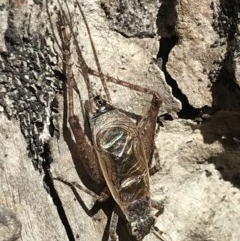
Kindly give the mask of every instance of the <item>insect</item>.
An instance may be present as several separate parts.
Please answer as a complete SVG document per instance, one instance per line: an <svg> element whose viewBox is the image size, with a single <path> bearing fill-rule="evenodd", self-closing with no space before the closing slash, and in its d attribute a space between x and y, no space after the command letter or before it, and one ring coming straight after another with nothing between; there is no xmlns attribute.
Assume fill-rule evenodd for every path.
<svg viewBox="0 0 240 241"><path fill-rule="evenodd" d="M118 221L119 209L128 223L130 234L138 240L142 240L146 235L152 232L163 241L163 234L154 226L155 218L151 213L151 209L155 208L161 212L163 211L163 205L159 202L152 200L150 196L149 176L153 169L149 169L148 164L152 160L154 141L154 135L156 124L157 115L162 102L160 95L156 92L150 90L109 76L103 75L96 53L89 28L84 14L79 3L76 1L76 5L79 9L87 29L97 66L98 70L96 71L90 68L86 63L84 59L76 37L74 33L70 14L64 12L60 4L59 23L59 33L62 44L62 48L64 68L67 82L68 112L68 120L78 148L78 153L87 172L96 183L103 183L105 187L98 200L105 201L107 197L112 196L116 203L116 207L113 211L110 224L109 236L112 241L117 240L116 229ZM110 95L106 86L106 81L110 81L129 88L152 95L152 100L151 105L146 115L136 124L124 113L112 105ZM88 119L91 133L91 140L88 141L76 115L74 113L73 89L74 85L74 78L71 59L71 39L76 49L79 67L87 86L89 99L87 106ZM94 75L101 79L106 95L106 99L94 93L90 83L89 75ZM82 189L78 184L72 183Z"/></svg>

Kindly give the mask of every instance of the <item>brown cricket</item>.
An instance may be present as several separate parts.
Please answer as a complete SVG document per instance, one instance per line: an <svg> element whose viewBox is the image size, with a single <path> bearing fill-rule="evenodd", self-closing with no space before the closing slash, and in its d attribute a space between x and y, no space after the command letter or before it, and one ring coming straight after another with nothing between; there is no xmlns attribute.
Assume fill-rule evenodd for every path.
<svg viewBox="0 0 240 241"><path fill-rule="evenodd" d="M150 90L103 74L98 59L86 18L78 1L76 1L76 5L81 13L84 22L87 29L97 66L97 71L93 70L87 65L84 59L76 37L73 30L73 25L70 13L64 11L62 6L59 1L60 10L58 26L60 38L62 42L61 50L63 54L64 72L67 82L68 112L69 123L78 149L78 153L86 170L95 182L105 184L104 190L98 199L102 201L111 195L117 204L112 214L109 233L110 240L117 240L116 229L118 221L118 209L120 209L125 218L128 223L130 234L138 240L142 240L146 235L152 232L161 240L165 240L162 233L154 225L156 217L151 214L152 208L156 208L159 212L163 212L163 205L159 202L152 200L150 196L149 176L153 169L149 169L149 164L152 160L154 144L154 138L157 115L162 102L160 95L156 92ZM110 95L107 89L106 81L110 81L153 96L150 107L146 115L136 124L123 112L112 105ZM78 57L78 65L80 69L87 86L89 98L88 105L88 117L91 133L91 141L88 140L79 122L78 118L74 113L73 89L74 81L74 77L72 69L71 52L71 41L76 49ZM94 75L101 79L106 95L106 100L98 95L94 95L90 82L89 75ZM78 184L72 183L83 190L86 190ZM60 177L55 179L62 180Z"/></svg>

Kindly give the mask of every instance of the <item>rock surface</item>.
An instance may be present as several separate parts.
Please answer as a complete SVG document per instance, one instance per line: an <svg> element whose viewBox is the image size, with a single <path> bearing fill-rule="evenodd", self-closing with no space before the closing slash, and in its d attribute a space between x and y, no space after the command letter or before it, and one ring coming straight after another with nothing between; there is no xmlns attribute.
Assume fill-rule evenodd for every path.
<svg viewBox="0 0 240 241"><path fill-rule="evenodd" d="M62 47L58 26L59 11L70 13L76 38L87 65L94 71L99 71L89 36L89 29L99 62L103 74L159 92L163 100L159 113L161 122L156 131L156 149L160 157L161 170L151 177L151 191L153 199L163 201L165 206L163 214L158 217L156 226L165 233L167 240L178 241L214 240L219 241L238 241L240 234L239 228L240 222L240 128L239 25L240 5L238 1L216 0L199 2L180 0L166 0L153 3L149 0L135 1L79 1L80 8L72 1L16 1L12 2L1 0L0 4L1 18L0 35L0 130L1 153L0 158L0 241L21 240L108 240L108 228L114 203L111 199L104 203L100 203L84 192L66 183L51 179L57 176L82 184L93 191L99 192L99 187L95 185L86 172L77 153L74 139L67 123L66 92L65 78L63 74ZM150 106L151 96L107 81L113 105L126 111L136 117L143 116ZM84 104L88 98L86 83L81 72L83 68L79 65L76 45L72 44L73 71L76 83L74 97L75 111L79 118L82 126L86 128ZM134 240L128 233L126 223L120 218L117 231L120 240ZM92 74L90 80L94 90L106 97L100 79ZM147 241L160 240L150 233L143 239Z"/></svg>

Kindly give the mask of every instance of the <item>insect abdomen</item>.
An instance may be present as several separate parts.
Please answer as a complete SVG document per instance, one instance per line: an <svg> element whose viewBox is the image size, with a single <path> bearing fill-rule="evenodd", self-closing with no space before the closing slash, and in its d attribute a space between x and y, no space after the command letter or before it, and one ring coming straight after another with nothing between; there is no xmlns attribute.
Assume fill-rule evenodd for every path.
<svg viewBox="0 0 240 241"><path fill-rule="evenodd" d="M149 194L149 189L148 168L146 159L140 138L137 131L136 125L126 116L122 113L116 110L103 114L96 122L95 130L94 132L99 163L108 186L115 200L120 204L124 204L129 203L144 196ZM110 112L114 112L110 116Z"/></svg>

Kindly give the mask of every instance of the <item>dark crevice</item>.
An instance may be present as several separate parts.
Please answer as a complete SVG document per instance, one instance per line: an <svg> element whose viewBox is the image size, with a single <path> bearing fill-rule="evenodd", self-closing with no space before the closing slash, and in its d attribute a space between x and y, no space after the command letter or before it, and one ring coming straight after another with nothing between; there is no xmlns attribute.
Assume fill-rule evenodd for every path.
<svg viewBox="0 0 240 241"><path fill-rule="evenodd" d="M219 39L213 47L215 47L222 43L226 44L226 53L223 59L215 61L215 66L209 73L209 78L212 83L213 107L220 109L232 111L240 111L240 89L235 75L236 69L236 62L240 51L239 47L238 26L239 19L238 14L240 10L240 6L239 1L231 1L221 0L219 7L220 7L219 11L215 11L213 15L213 27L219 35Z"/></svg>
<svg viewBox="0 0 240 241"><path fill-rule="evenodd" d="M221 69L219 70L217 74L216 81L211 88L213 99L212 107L219 110L222 109L222 110L235 111L240 111L240 89L238 85L235 81L235 77L233 71L230 71L228 67L227 67L231 57L229 56L223 61L223 65Z"/></svg>
<svg viewBox="0 0 240 241"><path fill-rule="evenodd" d="M169 86L171 86L173 96L181 101L182 105L182 107L181 111L177 113L179 117L179 118L188 119L194 119L200 115L200 110L190 105L186 95L184 95L178 86L176 80L174 80L168 72L166 66L168 59L169 54L173 47L177 44L179 37L175 35L171 37L161 38L160 41L160 48L157 57L157 59L162 59L162 70L165 76L166 81Z"/></svg>
<svg viewBox="0 0 240 241"><path fill-rule="evenodd" d="M44 162L43 163L43 167L44 177L43 181L46 189L47 191L50 195L57 209L58 214L61 221L66 231L67 236L69 241L75 241L74 235L71 227L69 223L64 209L60 198L54 186L50 171L50 168L51 158L49 154L50 154L49 145L46 144L45 146L43 155L46 161Z"/></svg>
<svg viewBox="0 0 240 241"><path fill-rule="evenodd" d="M175 7L177 3L175 0L163 0L158 12L157 17L157 23L156 23L158 27L158 35L164 38L170 37L176 35L176 22L178 21L177 18L177 12Z"/></svg>

